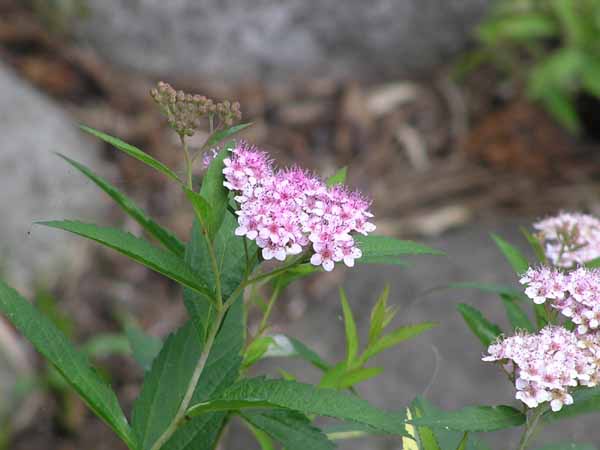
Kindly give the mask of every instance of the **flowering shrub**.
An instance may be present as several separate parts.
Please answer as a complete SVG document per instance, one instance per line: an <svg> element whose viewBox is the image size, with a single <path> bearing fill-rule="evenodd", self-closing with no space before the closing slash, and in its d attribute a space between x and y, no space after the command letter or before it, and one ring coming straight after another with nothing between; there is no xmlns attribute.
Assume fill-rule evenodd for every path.
<svg viewBox="0 0 600 450"><path fill-rule="evenodd" d="M533 266L517 248L493 234L494 240L518 276L524 292L509 287L476 283L457 283L453 287L474 288L499 294L514 334L506 337L498 325L491 323L474 307L462 303L458 309L468 326L486 348L482 361L497 363L515 388L515 398L521 402L521 410L508 406L474 406L451 412L435 411L412 421L433 433L436 427L444 427L465 433L493 431L518 426L524 427L518 446L519 450L528 449L534 436L543 423L598 410L600 370L600 268L599 221L594 217L582 214L561 213L533 224L536 234L522 230L538 260ZM587 445L565 444L546 448L563 449L595 448ZM533 321L524 309L528 302L532 309Z"/></svg>
<svg viewBox="0 0 600 450"><path fill-rule="evenodd" d="M290 283L317 272L334 270L335 263L396 264L412 254L440 254L420 244L369 234L375 230L367 199L343 186L345 169L324 181L298 168L275 170L267 154L246 143L231 141L231 137L251 124L234 124L241 119L240 105L176 91L164 82L150 93L180 139L185 170L184 177L140 149L89 127L81 128L154 169L179 185L196 216L187 243L153 220L126 195L85 166L62 155L64 159L110 196L144 231L155 243L114 228L68 220L41 223L90 239L112 249L181 285L190 320L163 341L137 330L129 337L132 354L144 372L143 383L128 420L116 395L56 325L10 287L0 281L0 311L58 371L95 414L102 419L131 450L215 450L225 427L233 416L239 416L256 437L263 449L274 449L274 440L288 450L333 449L333 440L377 433L410 437L404 414L382 411L359 398L355 385L379 375L382 369L368 366L370 358L433 327L433 323L408 324L388 331L397 309L388 306L388 289L383 290L371 313L368 341L361 346L353 313L344 290L339 289L348 349L342 361L327 361L294 337L273 333L268 322L275 302ZM298 382L292 374L284 373L282 378L247 377L248 370L261 358L300 357L321 371L321 381L315 386ZM313 423L316 416L329 416L348 423L342 430L321 430ZM256 333L247 333L246 319L249 308L259 308L263 315ZM210 135L201 148L191 149L187 140L206 124ZM205 168L200 185L194 176L193 165L199 158Z"/></svg>

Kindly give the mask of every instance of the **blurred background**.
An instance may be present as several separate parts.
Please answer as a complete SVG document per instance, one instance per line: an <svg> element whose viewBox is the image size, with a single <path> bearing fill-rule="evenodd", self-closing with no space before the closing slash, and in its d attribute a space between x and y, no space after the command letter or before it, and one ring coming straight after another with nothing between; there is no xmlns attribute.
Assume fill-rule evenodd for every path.
<svg viewBox="0 0 600 450"><path fill-rule="evenodd" d="M447 257L415 258L411 267L342 269L295 286L278 305L274 327L304 340L326 357L341 358L344 332L336 286L344 285L364 333L371 306L386 282L391 283L391 300L401 308L398 321L439 320L441 326L379 359L386 372L382 379L361 386L361 394L380 407L400 409L419 393L445 409L477 403L510 403L515 393L497 369L480 361L483 348L469 334L455 308L458 300L473 304L502 325L506 323L499 300L479 292L430 290L454 281L517 282L488 236L493 231L525 248L519 228L542 216L561 210L579 210L600 214L600 0L238 0L0 0L0 273L30 297L109 375L127 411L136 395L142 375L129 356L122 324L134 317L147 332L162 337L186 319L177 286L117 255L68 236L31 225L38 219L79 218L140 232L102 194L52 152L63 152L109 178L161 222L186 239L192 215L175 186L130 158L82 134L76 126L80 122L124 139L176 169L181 161L176 140L147 93L158 79L194 93L240 101L245 119L255 123L243 136L271 151L281 166L298 163L327 177L341 166L349 166L349 184L371 195L379 233L418 240L447 252ZM0 449L23 450L125 449L4 321L0 321ZM600 431L591 417L549 428L539 439L600 442ZM400 449L399 441L379 439L340 443L340 449ZM223 450L252 449L254 444L238 426L225 435ZM297 362L285 365L302 380L314 381L317 374ZM513 433L488 438L499 450L513 446ZM272 371L270 364L262 364L258 371Z"/></svg>

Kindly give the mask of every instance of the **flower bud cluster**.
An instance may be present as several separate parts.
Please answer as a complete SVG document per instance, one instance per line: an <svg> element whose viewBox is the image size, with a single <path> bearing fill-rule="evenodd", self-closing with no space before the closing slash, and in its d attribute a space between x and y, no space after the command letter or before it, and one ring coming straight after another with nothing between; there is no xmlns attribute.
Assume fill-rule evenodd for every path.
<svg viewBox="0 0 600 450"><path fill-rule="evenodd" d="M589 339L586 344L581 343L576 335L562 327L548 326L536 334L519 334L500 340L488 347L488 355L483 357L483 361L499 361L515 374L516 398L532 409L545 402L549 402L553 411L558 411L565 405L573 404L573 399L568 390L577 386L594 386L598 379L598 356L600 349L597 339Z"/></svg>
<svg viewBox="0 0 600 450"><path fill-rule="evenodd" d="M333 270L335 263L342 261L349 267L354 266L354 260L363 255L351 235L356 232L366 235L376 228L369 220L373 216L368 210L370 202L356 192L352 192L340 185L329 187L320 179L299 168L275 171L267 154L245 143L238 143L232 151L231 157L224 160L225 187L237 193L235 199L240 206L236 234L255 241L262 250L264 260L276 259L282 261L289 255L295 255L310 247L313 252L310 262L316 266L321 266L327 271Z"/></svg>
<svg viewBox="0 0 600 450"><path fill-rule="evenodd" d="M538 305L548 301L550 305L577 325L576 332L580 335L599 330L600 326L600 269L588 269L582 267L568 273L563 273L557 270L542 267L540 268L531 268L522 276L520 283L528 285L524 293Z"/></svg>
<svg viewBox="0 0 600 450"><path fill-rule="evenodd" d="M167 118L169 125L176 133L182 137L187 136L193 136L197 130L201 128L202 120L206 117L217 117L224 126L230 126L236 121L241 119L240 103L236 102L232 103L227 100L220 103L216 103L211 99L204 96L188 94L181 90L177 91L167 83L163 82L159 82L156 88L151 90L151 96L161 109Z"/></svg>
<svg viewBox="0 0 600 450"><path fill-rule="evenodd" d="M555 267L571 268L600 257L600 221L593 216L577 213L562 213L556 216L550 217L533 224L540 238L544 245L546 256Z"/></svg>

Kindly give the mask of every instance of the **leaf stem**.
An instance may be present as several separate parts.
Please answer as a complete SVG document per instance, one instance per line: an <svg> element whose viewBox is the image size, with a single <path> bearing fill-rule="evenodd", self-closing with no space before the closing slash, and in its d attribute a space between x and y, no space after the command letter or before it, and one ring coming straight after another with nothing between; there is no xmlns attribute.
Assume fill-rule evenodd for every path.
<svg viewBox="0 0 600 450"><path fill-rule="evenodd" d="M273 291L271 296L266 310L261 321L259 328L258 335L256 336L261 336L264 331L266 330L267 326L268 319L269 319L274 305L276 301L279 296L281 290L279 286L276 286Z"/></svg>
<svg viewBox="0 0 600 450"><path fill-rule="evenodd" d="M182 145L184 153L186 169L186 175L187 185L188 189L193 190L192 169L192 164L193 162L190 155L187 143L184 136L180 134L180 138Z"/></svg>
<svg viewBox="0 0 600 450"><path fill-rule="evenodd" d="M542 416L548 408L544 406L540 406L534 410L532 414L527 419L526 426L520 440L518 450L527 450L528 445L538 429L539 422Z"/></svg>

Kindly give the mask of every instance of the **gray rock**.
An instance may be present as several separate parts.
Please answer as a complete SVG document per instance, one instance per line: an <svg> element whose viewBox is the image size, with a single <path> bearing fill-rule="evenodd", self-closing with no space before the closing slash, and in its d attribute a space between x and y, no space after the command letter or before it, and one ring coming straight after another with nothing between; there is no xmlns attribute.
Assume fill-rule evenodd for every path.
<svg viewBox="0 0 600 450"><path fill-rule="evenodd" d="M448 233L440 238L426 243L446 252L448 257L413 257L413 266L409 268L374 266L360 266L347 273L342 283L353 309L361 338L367 336L370 309L385 284L391 283L390 303L401 308L393 324L398 325L437 320L438 327L377 356L370 366L386 368L383 375L359 386L358 390L362 396L373 404L389 410L402 410L418 393L444 409L453 409L476 404L520 404L514 398L514 389L495 365L480 361L484 348L466 327L456 309L457 303L462 302L478 307L491 321L500 324L505 331L509 330L502 304L496 296L472 290L430 290L452 282L471 281L511 284L518 288L517 278L489 237L489 232L495 232L524 249L527 245L519 232L519 225L526 225L528 221L504 220L474 225ZM341 361L345 358L344 327L336 284L332 284L328 291L311 298L300 292L296 294L306 302L306 315L289 325L279 324L279 329L302 340L330 361ZM595 424L598 416L590 415L546 426L533 448L537 448L540 443L573 442L600 442L600 431ZM265 360L255 372L277 374L275 367L281 367L298 376L300 381L318 382L319 372L301 361ZM375 439L340 442L339 450L400 450L400 439ZM517 429L497 432L481 436L496 450L516 449L519 435ZM254 450L243 428L232 428L226 448L232 450Z"/></svg>
<svg viewBox="0 0 600 450"><path fill-rule="evenodd" d="M62 219L66 218L91 220L98 217L105 202L103 195L88 181L54 153L58 151L87 165L103 175L109 172L107 162L100 160L97 143L82 135L77 128L74 119L67 115L49 99L21 80L5 66L0 65L0 132L2 142L0 157L0 263L2 276L21 289L29 291L35 282L52 283L58 276L76 268L80 245L79 241L66 233L32 225L35 220Z"/></svg>
<svg viewBox="0 0 600 450"><path fill-rule="evenodd" d="M78 28L80 39L88 42L110 60L153 75L174 76L202 75L237 81L252 79L278 80L311 76L329 76L349 78L405 74L447 61L447 57L464 47L474 26L483 14L491 0L376 0L365 2L361 0L299 0L283 2L279 0L88 0L91 14Z"/></svg>

